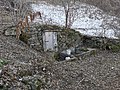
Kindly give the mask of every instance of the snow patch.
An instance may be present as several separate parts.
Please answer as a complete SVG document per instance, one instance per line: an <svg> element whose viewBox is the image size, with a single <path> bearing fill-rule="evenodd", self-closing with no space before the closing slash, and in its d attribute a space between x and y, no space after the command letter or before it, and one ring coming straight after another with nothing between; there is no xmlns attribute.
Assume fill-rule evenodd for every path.
<svg viewBox="0 0 120 90"><path fill-rule="evenodd" d="M105 16L105 15L103 15L101 16L102 11L99 9L93 6L86 4L79 4L79 9L77 10L79 15L75 22L73 23L72 28L77 30L78 31L83 34L95 36L105 36L111 38L116 38L114 34L114 30L111 29L107 30L104 34L103 31L104 31L102 27L101 29L101 26L103 22L103 16ZM58 5L56 6L54 6L45 2L41 2L38 4L32 4L33 11L40 11L42 14L42 23L47 24L57 25L64 26L65 24L65 16L64 9L63 7ZM41 22L41 20L37 18L36 17L35 22ZM110 19L109 20L113 19L115 17L109 16ZM82 30L78 28L83 28L87 30ZM87 9L89 8L89 10L85 10ZM97 29L94 29L95 27ZM107 16L109 15L106 15L106 17ZM93 29L91 29L92 27ZM98 15L95 15L96 14Z"/></svg>

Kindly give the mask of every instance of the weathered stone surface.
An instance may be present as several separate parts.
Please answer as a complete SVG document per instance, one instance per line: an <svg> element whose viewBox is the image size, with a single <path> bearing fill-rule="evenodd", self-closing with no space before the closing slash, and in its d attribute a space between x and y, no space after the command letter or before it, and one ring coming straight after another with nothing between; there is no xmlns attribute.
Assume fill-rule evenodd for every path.
<svg viewBox="0 0 120 90"><path fill-rule="evenodd" d="M77 46L81 45L82 40L81 39L81 34L78 32L74 30L68 29L65 30L64 28L63 31L58 33L58 47L59 51L67 50L68 49L73 47L74 48Z"/></svg>

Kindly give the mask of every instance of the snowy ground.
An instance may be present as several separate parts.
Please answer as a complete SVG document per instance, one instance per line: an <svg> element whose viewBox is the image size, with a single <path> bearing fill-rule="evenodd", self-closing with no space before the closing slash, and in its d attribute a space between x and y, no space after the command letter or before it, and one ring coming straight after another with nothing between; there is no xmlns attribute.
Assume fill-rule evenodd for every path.
<svg viewBox="0 0 120 90"><path fill-rule="evenodd" d="M79 7L79 9L77 11L79 15L74 23L73 22L72 28L76 29L78 31L83 34L90 35L99 36L105 36L111 38L118 38L114 36L114 31L111 29L109 29L105 32L104 31L101 26L103 22L103 15L105 18L105 15L110 18L108 19L110 20L114 17L103 14L103 12L97 8L96 7L84 4L78 5ZM65 25L65 19L64 8L61 6L54 6L45 2L41 2L38 4L32 4L33 11L40 11L42 14L43 19L42 17L42 23L51 24L53 24L63 26ZM41 22L41 20L38 19L38 18L34 21L37 22ZM106 34L104 35L102 34L104 33ZM89 9L89 10L86 9L90 8ZM91 14L92 13L94 14ZM81 28L83 29L80 29ZM83 30L84 29L86 30Z"/></svg>

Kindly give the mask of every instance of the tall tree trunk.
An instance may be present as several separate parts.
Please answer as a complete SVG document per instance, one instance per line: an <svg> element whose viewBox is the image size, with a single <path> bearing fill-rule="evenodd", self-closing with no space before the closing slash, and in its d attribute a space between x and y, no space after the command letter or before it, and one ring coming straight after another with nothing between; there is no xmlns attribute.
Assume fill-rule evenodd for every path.
<svg viewBox="0 0 120 90"><path fill-rule="evenodd" d="M68 22L69 10L66 10L65 14L66 16L65 24L65 28L68 28Z"/></svg>

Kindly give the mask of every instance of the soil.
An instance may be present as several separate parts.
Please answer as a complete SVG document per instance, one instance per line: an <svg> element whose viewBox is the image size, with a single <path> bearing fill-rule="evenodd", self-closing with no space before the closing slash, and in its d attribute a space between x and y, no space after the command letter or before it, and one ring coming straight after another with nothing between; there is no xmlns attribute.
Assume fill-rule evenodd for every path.
<svg viewBox="0 0 120 90"><path fill-rule="evenodd" d="M107 51L99 51L97 55L93 56L87 57L84 59L67 62L63 62L57 63L49 67L52 73L53 73L52 78L53 83L49 90L120 90L120 53L115 53Z"/></svg>
<svg viewBox="0 0 120 90"><path fill-rule="evenodd" d="M35 51L34 49L30 48L25 44L22 42L18 40L13 37L7 37L3 35L0 35L0 58L4 58L4 59L8 60L9 63L1 68L0 77L0 90L8 89L9 90L120 90L120 52L102 51L98 51L96 55L90 56L83 59L77 59L70 61L63 61L57 62L59 61L54 60L52 52L45 52L47 53Z"/></svg>

